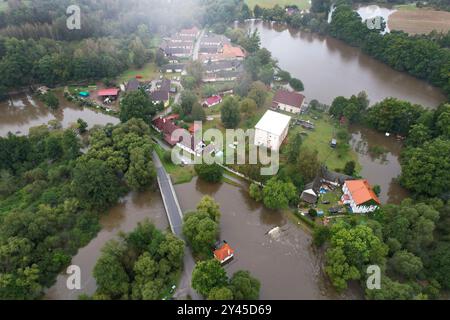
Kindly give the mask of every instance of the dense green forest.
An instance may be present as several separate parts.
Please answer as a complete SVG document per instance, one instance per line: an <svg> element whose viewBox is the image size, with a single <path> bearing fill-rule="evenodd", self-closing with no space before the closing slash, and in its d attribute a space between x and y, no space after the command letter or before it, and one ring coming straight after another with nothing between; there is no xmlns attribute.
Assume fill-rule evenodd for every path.
<svg viewBox="0 0 450 320"><path fill-rule="evenodd" d="M168 295L171 287L177 283L182 270L184 251L184 242L170 233L165 233L159 230L148 220L138 226L133 232L121 235L120 239L108 242L102 250L102 254L97 262L93 273L97 283L97 290L92 298L96 300L124 299L137 300L154 300L163 298ZM89 299L84 295L83 299Z"/></svg>
<svg viewBox="0 0 450 320"><path fill-rule="evenodd" d="M121 125L92 129L89 140L89 151L82 153L79 137L71 130L56 129L43 126L30 129L30 134L25 137L10 135L0 140L0 299L31 299L40 297L43 289L52 285L58 273L70 263L72 257L80 247L86 245L99 230L99 215L116 203L119 197L131 189L139 190L154 184L155 173L151 157L152 146L149 141L149 127L140 120L133 119Z"/></svg>
<svg viewBox="0 0 450 320"><path fill-rule="evenodd" d="M364 217L348 217L328 228L320 227L315 230L315 243L321 245L327 241L326 260L326 272L335 287L341 290L347 289L348 280L359 280L364 288L367 277L366 268L370 265L378 265L383 272L381 290L366 290L366 297L370 299L435 299L440 297L441 292L450 290L450 279L447 275L450 265L449 225L450 213L449 199L450 181L450 136L450 105L443 103L435 110L428 110L419 105L389 97L366 110L367 105L355 95L350 98L336 97L330 108L330 113L337 118L344 118L373 128L381 132L389 132L406 137L405 144L401 154L402 173L399 179L400 183L411 192L412 199L405 200L399 205L384 205L377 211Z"/></svg>
<svg viewBox="0 0 450 320"><path fill-rule="evenodd" d="M176 0L169 2L162 0L121 0L79 1L82 25L80 30L69 30L66 25L66 9L72 2L68 0L53 0L23 1L9 1L6 10L0 12L0 90L0 98L5 98L7 92L33 84L41 84L52 86L69 82L113 78L130 67L141 67L147 62L155 60L154 40L161 36L167 35L184 27L203 24L228 23L237 19L242 19L241 10L244 6L243 0L231 0L223 2L216 0Z"/></svg>

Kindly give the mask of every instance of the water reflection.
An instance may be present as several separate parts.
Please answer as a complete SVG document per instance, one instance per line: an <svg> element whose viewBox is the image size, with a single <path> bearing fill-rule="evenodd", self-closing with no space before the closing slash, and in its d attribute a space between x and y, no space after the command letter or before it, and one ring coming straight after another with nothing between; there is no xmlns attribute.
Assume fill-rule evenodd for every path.
<svg viewBox="0 0 450 320"><path fill-rule="evenodd" d="M408 196L408 192L396 181L401 172L401 166L399 160L400 154L402 147L402 143L391 136L387 137L382 134L371 129L356 125L352 125L349 130L352 135L350 143L353 149L357 152L359 161L362 166L361 175L367 179L373 185L378 185L381 187L380 200L384 203L399 203ZM370 151L379 148L382 153L378 155Z"/></svg>
<svg viewBox="0 0 450 320"><path fill-rule="evenodd" d="M31 127L47 124L51 120L59 120L65 129L80 118L84 119L88 123L89 127L96 125L105 125L109 123L117 124L120 121L116 118L91 109L79 107L65 100L60 92L57 95L60 101L60 108L55 111L50 111L41 101L37 100L29 94L22 94L14 95L8 100L0 103L0 136L6 136L8 132L26 135Z"/></svg>
<svg viewBox="0 0 450 320"><path fill-rule="evenodd" d="M336 96L350 96L364 90L372 103L380 101L387 97L395 97L433 108L447 99L440 90L407 74L396 71L384 64L362 53L359 49L351 47L340 41L330 37L324 37L313 33L302 31L296 33L290 30L284 25L253 21L246 24L249 29L259 28L262 46L268 49L279 62L280 67L288 71L294 76L302 80L305 86L305 94L308 100L317 99L322 102L330 104Z"/></svg>

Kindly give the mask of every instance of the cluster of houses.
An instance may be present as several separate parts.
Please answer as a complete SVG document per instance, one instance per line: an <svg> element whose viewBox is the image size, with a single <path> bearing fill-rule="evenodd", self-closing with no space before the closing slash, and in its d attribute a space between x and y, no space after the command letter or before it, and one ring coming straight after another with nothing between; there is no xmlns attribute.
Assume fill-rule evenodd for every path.
<svg viewBox="0 0 450 320"><path fill-rule="evenodd" d="M380 201L367 180L355 180L353 177L338 173L332 172L322 168L315 180L302 192L301 199L305 202L311 204L316 204L321 194L337 188L341 188L343 194L340 200L342 206L346 205L352 213L367 213L372 212L378 209L380 205ZM272 110L268 110L256 125L255 130L254 144L257 146L263 146L274 151L278 151L288 134L292 117L274 110L282 110L286 112L300 114L307 106L304 96L299 93L280 90L274 96L272 103ZM313 129L315 125L306 121L301 121L299 124L308 129ZM339 209L332 212L339 212Z"/></svg>
<svg viewBox="0 0 450 320"><path fill-rule="evenodd" d="M242 61L244 60L246 55L245 51L241 48L232 44L229 39L222 35L217 35L213 33L207 33L202 38L200 42L199 53L199 60L203 62L204 68L203 82L207 83L218 82L235 81L243 71Z"/></svg>
<svg viewBox="0 0 450 320"><path fill-rule="evenodd" d="M195 43L200 34L200 30L196 27L193 27L189 29L184 29L174 35L170 37L164 38L162 43L160 46L160 50L164 53L166 57L170 59L183 58L188 58L192 56L194 48Z"/></svg>
<svg viewBox="0 0 450 320"><path fill-rule="evenodd" d="M198 141L197 143L194 137L197 128L193 127L192 129L188 131L182 128L175 124L175 122L179 117L177 114L165 117L159 117L152 121L152 127L158 132L162 134L164 140L169 146L173 147L177 146L188 153L199 157L205 154L210 154L216 151L214 144L205 145L204 141ZM174 135L175 130L180 130L178 135ZM174 139L174 136L180 136L176 139Z"/></svg>

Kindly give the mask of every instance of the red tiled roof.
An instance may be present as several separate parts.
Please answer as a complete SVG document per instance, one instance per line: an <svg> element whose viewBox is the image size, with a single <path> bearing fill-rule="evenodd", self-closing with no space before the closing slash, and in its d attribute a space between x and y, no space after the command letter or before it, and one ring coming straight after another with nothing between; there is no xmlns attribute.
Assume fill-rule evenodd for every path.
<svg viewBox="0 0 450 320"><path fill-rule="evenodd" d="M349 180L345 182L348 189L351 194L353 200L355 201L356 205L360 205L372 200L379 204L380 204L380 200L378 198L370 185L367 180Z"/></svg>
<svg viewBox="0 0 450 320"><path fill-rule="evenodd" d="M213 95L215 96L212 96L206 99L205 103L210 106L214 104L220 103L220 102L222 99L222 97L218 95Z"/></svg>
<svg viewBox="0 0 450 320"><path fill-rule="evenodd" d="M226 43L223 47L223 52L222 54L226 57L232 57L243 58L246 56L244 51L239 47L234 46L227 44Z"/></svg>
<svg viewBox="0 0 450 320"><path fill-rule="evenodd" d="M272 104L280 103L300 108L302 105L305 98L305 96L301 94L296 92L292 92L284 90L278 90L274 96Z"/></svg>
<svg viewBox="0 0 450 320"><path fill-rule="evenodd" d="M220 262L222 262L233 255L234 253L234 249L232 249L226 242L222 247L214 251L214 255L216 259Z"/></svg>
<svg viewBox="0 0 450 320"><path fill-rule="evenodd" d="M162 118L158 118L153 121L153 125L164 134L164 140L169 144L173 146L174 145L179 142L171 139L172 133L176 130L181 128L177 126L170 120Z"/></svg>
<svg viewBox="0 0 450 320"><path fill-rule="evenodd" d="M109 88L107 89L103 89L98 91L98 95L101 96L117 96L118 94L120 89L116 88Z"/></svg>

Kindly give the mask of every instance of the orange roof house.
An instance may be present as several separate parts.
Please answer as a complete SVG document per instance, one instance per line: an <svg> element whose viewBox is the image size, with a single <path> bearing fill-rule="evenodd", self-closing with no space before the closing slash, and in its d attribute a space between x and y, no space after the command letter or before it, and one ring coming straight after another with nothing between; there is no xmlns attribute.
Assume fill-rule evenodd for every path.
<svg viewBox="0 0 450 320"><path fill-rule="evenodd" d="M224 244L219 248L214 251L214 255L215 259L219 261L222 264L226 263L226 262L234 257L234 249L231 248L228 244L229 243L224 242Z"/></svg>
<svg viewBox="0 0 450 320"><path fill-rule="evenodd" d="M245 58L245 53L240 47L234 46L227 44L226 43L223 47L223 56L227 58Z"/></svg>
<svg viewBox="0 0 450 320"><path fill-rule="evenodd" d="M343 186L343 195L341 201L345 204L349 205L354 213L363 213L372 212L376 210L381 203L379 199L368 182L367 180L347 180Z"/></svg>

